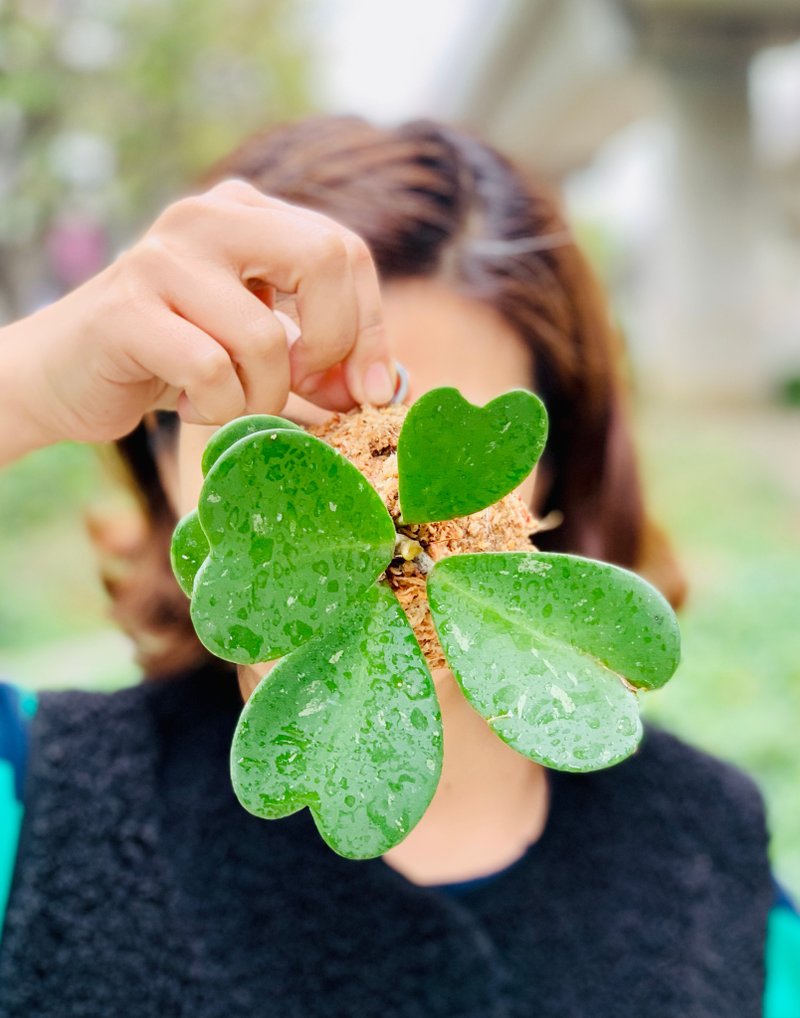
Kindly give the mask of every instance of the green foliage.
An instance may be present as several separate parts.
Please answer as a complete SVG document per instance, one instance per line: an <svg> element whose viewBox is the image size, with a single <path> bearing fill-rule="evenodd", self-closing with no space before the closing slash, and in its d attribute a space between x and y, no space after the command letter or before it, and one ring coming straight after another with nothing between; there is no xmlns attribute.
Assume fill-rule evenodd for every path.
<svg viewBox="0 0 800 1018"><path fill-rule="evenodd" d="M778 388L778 395L780 400L788 406L800 408L800 373L795 374L791 374L780 381Z"/></svg>
<svg viewBox="0 0 800 1018"><path fill-rule="evenodd" d="M437 388L418 399L410 409L403 425L398 445L399 494L403 521L407 524L446 520L469 515L492 505L518 486L531 471L541 455L547 438L547 414L539 398L523 389L509 392L480 407L473 406L455 388Z"/></svg>
<svg viewBox="0 0 800 1018"><path fill-rule="evenodd" d="M275 418L234 421L214 437L203 458L206 473L197 513L180 522L173 539L172 566L191 599L191 616L199 637L212 652L232 662L253 663L289 655L263 680L239 722L232 752L233 785L248 810L271 819L309 806L325 840L340 853L358 859L385 852L405 836L421 816L435 789L441 734L432 680L410 627L392 593L376 580L389 564L395 550L395 526L376 492L343 456L306 432L275 427ZM616 763L634 751L641 734L636 696L628 683L647 688L666 683L678 660L678 633L670 607L654 589L628 571L570 556L518 553L453 556L433 567L427 591L445 655L469 700L504 740L531 759L566 770L588 771ZM399 439L399 485L415 520L437 518L448 504L482 509L490 497L502 497L530 472L543 447L547 427L544 407L531 393L511 392L480 409L466 402L455 389L437 389L413 405ZM425 467L424 449L445 474L446 485Z"/></svg>
<svg viewBox="0 0 800 1018"><path fill-rule="evenodd" d="M14 251L37 244L61 209L78 209L109 226L117 238L146 223L219 158L255 129L309 112L307 31L293 0L227 0L162 0L158 2L100 4L87 0L66 4L13 2L0 5L0 133L9 139L0 154L0 174L11 182L0 210L0 270L0 280L15 278Z"/></svg>
<svg viewBox="0 0 800 1018"><path fill-rule="evenodd" d="M800 764L796 737L800 727L800 508L800 447L796 412L760 406L729 409L650 403L639 411L651 504L675 541L680 561L688 576L689 598L680 615L684 656L675 681L643 700L645 717L701 747L744 768L757 780L767 800L772 856L778 876L796 896L800 895L800 810L796 809Z"/></svg>
<svg viewBox="0 0 800 1018"><path fill-rule="evenodd" d="M193 510L181 519L176 527L171 545L171 565L176 578L184 593L191 598L196 575L209 553L209 544L201 525L197 510ZM273 415L250 415L231 422L217 431L208 442L202 456L201 469L204 477L223 453L240 439L259 432L274 430L302 430L295 423Z"/></svg>
<svg viewBox="0 0 800 1018"><path fill-rule="evenodd" d="M662 596L638 576L623 569L569 555L520 552L452 556L437 563L428 579L428 596L434 622L448 662L469 701L504 741L525 755L553 768L582 771L605 767L631 755L641 736L637 697L621 680L648 689L665 683L675 671L679 656L679 635L674 614Z"/></svg>
<svg viewBox="0 0 800 1018"><path fill-rule="evenodd" d="M560 645L590 658L638 688L653 689L664 685L676 670L680 655L680 638L676 618L665 598L651 585L637 575L619 567L567 554L513 552L454 556L437 563L427 583L435 602L454 600L460 606L455 614L445 606L442 624L451 629L463 622L492 630L500 624L524 631L527 646Z"/></svg>
<svg viewBox="0 0 800 1018"><path fill-rule="evenodd" d="M441 719L430 673L407 620L392 592L384 585L376 585L337 618L337 626L284 658L260 684L246 704L231 749L233 787L244 807L259 816L276 819L308 806L324 839L339 854L352 858L369 858L385 853L417 824L435 792L441 770L442 750Z"/></svg>
<svg viewBox="0 0 800 1018"><path fill-rule="evenodd" d="M201 468L204 478L218 458L239 439L258 432L274 430L302 430L298 425L283 418L271 415L250 415L238 419L229 423L215 432L207 444L201 460Z"/></svg>
<svg viewBox="0 0 800 1018"><path fill-rule="evenodd" d="M639 407L638 422L648 474L650 508L675 539L680 557L689 575L690 598L680 617L684 657L674 681L641 699L644 716L751 771L766 795L772 834L771 851L777 874L796 897L800 892L800 811L796 810L798 779L797 732L800 727L800 628L796 623L800 592L800 533L797 527L800 466L796 413L764 406L734 413L714 407L660 406L651 400ZM91 448L63 444L34 454L4 470L0 479L0 673L9 680L31 687L115 688L136 679L125 639L106 625L106 606L81 518L82 507L106 491Z"/></svg>
<svg viewBox="0 0 800 1018"><path fill-rule="evenodd" d="M64 639L97 626L97 620L105 609L105 600L93 570L93 554L80 516L90 490L103 492L102 474L94 449L66 442L60 446L43 449L4 469L0 477L0 653L41 646L54 639ZM0 671L13 678L17 674L0 663Z"/></svg>
<svg viewBox="0 0 800 1018"><path fill-rule="evenodd" d="M201 526L197 510L192 510L179 521L173 534L170 551L171 567L180 587L187 597L191 597L197 572L208 556L210 550L208 540Z"/></svg>
<svg viewBox="0 0 800 1018"><path fill-rule="evenodd" d="M299 430L260 431L238 440L213 463L205 479L198 508L199 520L210 546L210 554L195 578L192 596L192 620L199 637L207 648L224 659L246 664L269 660L290 652L331 625L339 611L368 589L390 562L395 544L394 524L378 495L350 462L324 442Z"/></svg>

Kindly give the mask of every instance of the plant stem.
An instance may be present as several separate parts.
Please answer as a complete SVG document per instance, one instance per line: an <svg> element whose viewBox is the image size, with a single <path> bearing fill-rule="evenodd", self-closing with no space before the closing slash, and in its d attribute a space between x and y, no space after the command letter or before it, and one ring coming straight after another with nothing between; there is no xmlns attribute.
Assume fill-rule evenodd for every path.
<svg viewBox="0 0 800 1018"><path fill-rule="evenodd" d="M433 567L434 561L424 550L421 544L416 540L402 533L398 533L393 556L408 562L414 562L423 574L427 575Z"/></svg>

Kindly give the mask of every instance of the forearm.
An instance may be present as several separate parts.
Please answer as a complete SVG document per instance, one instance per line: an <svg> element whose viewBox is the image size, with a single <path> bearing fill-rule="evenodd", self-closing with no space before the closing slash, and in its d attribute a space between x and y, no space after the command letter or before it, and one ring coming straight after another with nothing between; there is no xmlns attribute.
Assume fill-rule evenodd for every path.
<svg viewBox="0 0 800 1018"><path fill-rule="evenodd" d="M36 362L40 357L42 320L36 314L0 328L0 468L33 450L56 442L60 436L48 432L39 419L36 403Z"/></svg>

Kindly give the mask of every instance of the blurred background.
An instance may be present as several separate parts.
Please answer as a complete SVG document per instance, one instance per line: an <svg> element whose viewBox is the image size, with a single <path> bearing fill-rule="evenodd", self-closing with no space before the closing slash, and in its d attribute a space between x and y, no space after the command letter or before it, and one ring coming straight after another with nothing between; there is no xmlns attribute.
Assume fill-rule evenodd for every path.
<svg viewBox="0 0 800 1018"><path fill-rule="evenodd" d="M800 896L800 15L800 0L407 0L402 5L348 0L0 0L0 323L29 313L85 280L136 239L165 204L190 190L195 176L254 129L314 111L356 112L385 123L425 114L466 124L562 191L577 231L611 294L614 312L629 345L638 431L653 508L674 536L692 591L683 616L684 664L667 689L644 698L648 715L696 744L737 763L757 778L768 799L777 876ZM111 688L137 680L128 644L109 624L84 524L88 509L123 505L94 449L66 444L30 456L0 475L0 676L27 686Z"/></svg>

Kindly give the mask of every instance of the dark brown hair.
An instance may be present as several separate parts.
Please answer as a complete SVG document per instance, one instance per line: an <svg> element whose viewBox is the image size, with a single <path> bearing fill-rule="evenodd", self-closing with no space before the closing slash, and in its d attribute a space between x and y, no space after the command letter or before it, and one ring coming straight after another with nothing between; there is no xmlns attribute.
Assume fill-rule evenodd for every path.
<svg viewBox="0 0 800 1018"><path fill-rule="evenodd" d="M545 486L539 493L539 513L561 518L560 526L536 536L539 548L578 553L636 569L655 582L674 603L681 602L685 588L662 534L646 520L639 477L619 373L622 351L611 326L604 298L562 215L558 202L548 190L530 181L492 148L463 132L424 120L385 130L353 117L326 117L288 125L251 137L198 181L202 188L230 176L245 179L263 192L323 212L361 235L370 247L382 281L437 276L463 294L493 306L530 346L535 364L535 385L550 415L550 435L541 473ZM165 636L162 651L142 655L147 670L165 670L185 661L176 648L198 647L188 622L188 605L167 571L167 541L174 522L142 427L118 444L143 497L162 575L157 577L152 555L145 560L148 577L130 583L131 594L117 588L117 617L129 630L153 625Z"/></svg>

